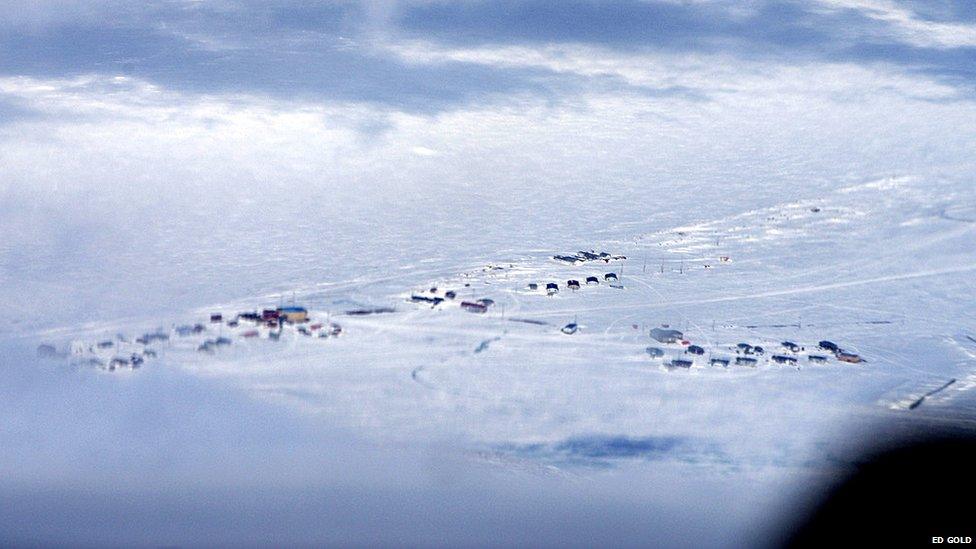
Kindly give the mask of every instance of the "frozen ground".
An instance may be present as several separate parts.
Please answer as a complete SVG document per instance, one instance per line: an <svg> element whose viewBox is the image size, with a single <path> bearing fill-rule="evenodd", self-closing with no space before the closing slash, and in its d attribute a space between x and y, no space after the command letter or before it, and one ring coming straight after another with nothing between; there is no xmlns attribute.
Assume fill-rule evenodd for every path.
<svg viewBox="0 0 976 549"><path fill-rule="evenodd" d="M952 3L883 1L759 2L475 2L162 2L99 2L0 2L0 429L0 545L523 545L751 547L770 538L866 447L907 433L972 432L976 424L976 184L975 26L970 11ZM234 314L293 302L308 307L315 323L340 324L339 337L305 336L290 324L272 341L268 327L209 323L211 313ZM809 360L826 339L866 359L860 364ZM605 251L628 259L567 264L552 257L582 250ZM648 331L665 324L683 331L689 345L652 343ZM485 314L466 312L459 301L494 300ZM138 369L98 367L141 353ZM736 355L742 342L766 348L763 355ZM372 307L392 311L359 317L348 312ZM558 295L528 288L558 282ZM137 342L146 333L167 335L148 345Z"/></svg>
<svg viewBox="0 0 976 549"><path fill-rule="evenodd" d="M706 499L719 515L708 543L732 543L754 527L767 527L774 509L812 479L827 478L844 466L847 453L880 425L971 427L976 379L976 321L971 306L976 259L972 252L976 198L972 187L905 176L867 180L727 203L718 217L690 209L683 215L640 215L646 208L615 207L607 197L590 224L591 239L547 237L552 247L520 249L516 237L475 252L469 239L438 239L436 246L418 236L396 256L345 261L321 281L155 316L142 312L124 320L7 330L6 339L22 347L48 342L63 350L113 340L113 348L38 364L41 369L79 381L90 391L149 391L157 380L188 376L298 415L286 422L346 433L365 446L412 454L493 479L486 490L498 490L498 479L533 478L547 494L601 491L627 478L650 478L650 506L673 504L657 488L682 491L681 505L696 506ZM307 337L286 325L280 340L270 341L265 327L256 339L241 336L253 326L207 323L210 312L232 314L293 301L309 307L314 322L332 321L344 328L340 337ZM172 338L150 345L157 354L136 370L107 372L85 363L93 356L109 357L141 350L134 337L159 330ZM813 364L806 358L823 338L864 356L867 362ZM648 330L663 323L679 329L706 354L690 357L681 344L661 345L649 339ZM628 258L571 265L552 260L553 255L592 247ZM766 347L755 367L734 365L738 341ZM784 339L804 346L795 365L770 362ZM239 268L215 249L210 252L223 269L215 279L236 280ZM483 298L496 301L485 314L466 313L457 303ZM411 295L442 295L449 289L458 295L436 306L408 301ZM207 327L205 333L180 337L171 327L198 321ZM210 353L197 351L200 342L220 336L232 341ZM750 506L710 498L722 489L736 491ZM601 282L570 291L564 281L593 275ZM557 295L527 289L529 282L559 282ZM668 369L664 365L676 356L695 359L691 369ZM347 311L386 306L394 312L355 317ZM666 350L664 359L651 359L644 351L650 344ZM691 474L703 485L682 488L676 478ZM729 367L709 365L711 356L733 359ZM616 289L603 280L608 271L620 275ZM575 335L559 331L569 321L580 325ZM706 512L683 526L693 532ZM131 414L123 403L108 414ZM17 457L8 456L5 464L23 468ZM140 410L151 422L157 411Z"/></svg>

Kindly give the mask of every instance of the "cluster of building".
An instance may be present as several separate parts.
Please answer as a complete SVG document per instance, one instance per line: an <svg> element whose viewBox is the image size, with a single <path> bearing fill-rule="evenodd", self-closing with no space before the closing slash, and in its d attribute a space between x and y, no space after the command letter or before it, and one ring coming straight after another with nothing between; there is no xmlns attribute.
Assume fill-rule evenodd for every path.
<svg viewBox="0 0 976 549"><path fill-rule="evenodd" d="M593 261L603 261L607 263L616 260L625 260L627 256L619 255L613 255L607 252L598 252L592 250L588 251L579 251L572 255L566 254L552 256L554 260L571 264L580 264Z"/></svg>
<svg viewBox="0 0 976 549"><path fill-rule="evenodd" d="M42 344L37 349L38 357L49 359L73 359L74 364L94 367L109 371L138 369L149 359L157 357L156 346L170 342L172 337L181 338L204 337L214 333L213 325L220 325L219 331L216 336L203 339L196 348L201 352L213 353L218 349L232 344L231 334L245 339L258 338L264 333L269 340L279 340L285 326L293 326L298 334L322 338L335 337L342 333L342 327L335 322L321 323L312 322L307 308L296 306L283 306L277 308L243 312L227 318L221 313L212 313L209 317L209 326L203 323L185 324L173 326L171 330L159 329L141 334L132 341L123 334L119 334L113 339L105 339L89 344L79 341L72 342L66 350L60 350L52 344Z"/></svg>
<svg viewBox="0 0 976 549"><path fill-rule="evenodd" d="M547 295L553 295L559 292L560 287L558 282L539 283L533 282L528 284L527 287L530 291L538 291L543 288ZM623 288L618 283L618 275L613 272L608 272L603 275L604 282L615 288ZM569 289L575 291L581 289L582 285L579 279L568 279L564 285ZM599 277L591 275L584 278L583 284L590 285L599 285L600 281Z"/></svg>
<svg viewBox="0 0 976 549"><path fill-rule="evenodd" d="M432 287L425 292L411 294L409 301L416 303L421 303L430 304L432 308L449 301L455 301L458 296L456 290L449 290L441 292L437 287ZM486 313L495 302L492 298L481 298L476 300L461 300L459 307L468 312L477 313L481 314Z"/></svg>
<svg viewBox="0 0 976 549"><path fill-rule="evenodd" d="M769 355L769 360L774 363L784 365L797 365L804 354L810 364L827 364L830 353L839 361L849 363L860 363L865 360L857 354L845 351L831 341L824 340L819 342L816 353L807 353L806 348L791 341L782 341L775 352ZM682 354L664 363L667 369L690 368L695 362L695 357L705 355L706 351L703 347L691 343L681 331L665 326L652 328L649 334L651 338L659 343L667 345L681 345L683 349ZM736 357L713 355L708 358L708 365L727 367L731 364L752 367L758 366L759 359L768 353L763 346L743 342L730 349ZM653 359L664 359L666 354L663 348L650 346L646 348L646 353Z"/></svg>

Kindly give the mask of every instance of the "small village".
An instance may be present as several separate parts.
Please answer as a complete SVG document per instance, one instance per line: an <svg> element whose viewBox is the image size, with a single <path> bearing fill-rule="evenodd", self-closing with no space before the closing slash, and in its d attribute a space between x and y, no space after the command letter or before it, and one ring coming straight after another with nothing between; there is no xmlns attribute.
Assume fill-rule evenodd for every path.
<svg viewBox="0 0 976 549"><path fill-rule="evenodd" d="M121 334L91 342L74 341L62 349L50 343L39 345L38 356L50 359L68 359L74 364L111 372L137 370L169 348L194 349L199 353L212 354L237 343L256 340L278 341L286 334L293 338L324 340L338 337L344 333L342 325L329 320L330 314L313 314L306 307L293 304L233 313L213 312L199 322L175 325L146 332L132 338ZM823 365L830 362L857 364L865 362L860 355L846 350L826 339L814 345L803 345L788 341L761 341L722 345L697 344L689 335L666 324L645 330L650 345L643 349L644 359L666 371L715 368L775 366L794 367ZM404 301L423 310L456 307L459 311L485 316L499 304L495 298L479 295L467 273L465 282L446 288L435 285L403 295ZM552 298L563 292L570 294L586 291L588 287L605 287L618 291L625 290L620 270L605 270L595 274L591 272L556 280L537 280L521 283L521 293ZM563 266L577 266L592 262L606 264L626 260L625 256L593 251L581 251L571 255L553 255L552 259ZM338 313L352 317L397 313L395 306L352 309ZM584 338L586 332L577 319L553 329L553 333ZM516 267L491 264L485 267L482 272L496 274ZM522 323L548 326L549 322L528 318L509 318ZM505 316L504 307L498 314Z"/></svg>

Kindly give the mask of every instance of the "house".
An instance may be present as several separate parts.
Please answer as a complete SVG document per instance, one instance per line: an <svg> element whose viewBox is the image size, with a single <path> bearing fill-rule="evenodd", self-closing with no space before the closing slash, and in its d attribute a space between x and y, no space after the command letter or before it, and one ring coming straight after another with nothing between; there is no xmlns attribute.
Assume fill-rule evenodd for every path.
<svg viewBox="0 0 976 549"><path fill-rule="evenodd" d="M655 328L650 331L650 337L659 342L664 343L675 343L683 339L683 335L679 330L660 328Z"/></svg>
<svg viewBox="0 0 976 549"><path fill-rule="evenodd" d="M693 364L693 362L689 360L681 359L675 359L666 365L669 369L680 368L690 369Z"/></svg>
<svg viewBox="0 0 976 549"><path fill-rule="evenodd" d="M476 313L483 313L487 312L488 306L477 302L473 302L463 301L461 304L461 308L469 312Z"/></svg>
<svg viewBox="0 0 976 549"><path fill-rule="evenodd" d="M559 291L558 284L554 283L547 283L546 286L546 291L548 295L552 295L558 292Z"/></svg>
<svg viewBox="0 0 976 549"><path fill-rule="evenodd" d="M837 359L840 361L854 364L863 362L863 359L857 354L844 351L839 351L836 355Z"/></svg>
<svg viewBox="0 0 976 549"><path fill-rule="evenodd" d="M578 280L568 280L567 282L567 286L572 290L576 290L580 289L580 284Z"/></svg>
<svg viewBox="0 0 976 549"><path fill-rule="evenodd" d="M612 273L606 273L604 276L605 281L610 282L615 282L619 279L618 278L616 274L611 272Z"/></svg>
<svg viewBox="0 0 976 549"><path fill-rule="evenodd" d="M749 357L739 356L735 360L735 364L738 365L754 367L757 365L757 359Z"/></svg>
<svg viewBox="0 0 976 549"><path fill-rule="evenodd" d="M574 264L578 261L580 261L580 258L575 256L561 255L556 255L552 258L558 261Z"/></svg>
<svg viewBox="0 0 976 549"><path fill-rule="evenodd" d="M258 322L262 320L262 315L260 315L256 312L244 312L237 315L239 319L247 320L254 322Z"/></svg>
<svg viewBox="0 0 976 549"><path fill-rule="evenodd" d="M823 350L828 352L835 353L841 351L838 345L828 340L823 340L818 343L819 348Z"/></svg>
<svg viewBox="0 0 976 549"><path fill-rule="evenodd" d="M599 279L595 276L588 276L586 279L586 284L599 284Z"/></svg>
<svg viewBox="0 0 976 549"><path fill-rule="evenodd" d="M296 306L289 306L287 307L279 307L277 310L279 317L290 323L297 323L306 322L309 317L308 312L305 308Z"/></svg>

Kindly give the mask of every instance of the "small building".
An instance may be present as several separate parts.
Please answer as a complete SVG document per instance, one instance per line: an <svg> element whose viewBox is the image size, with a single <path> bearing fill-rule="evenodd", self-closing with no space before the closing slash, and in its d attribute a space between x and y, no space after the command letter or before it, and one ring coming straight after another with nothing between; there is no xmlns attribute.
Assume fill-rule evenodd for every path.
<svg viewBox="0 0 976 549"><path fill-rule="evenodd" d="M799 352L802 348L797 344L790 341L783 341L781 344L784 348L792 352Z"/></svg>
<svg viewBox="0 0 976 549"><path fill-rule="evenodd" d="M262 316L256 312L244 312L238 314L238 318L241 319L250 321L254 322L258 322L262 320Z"/></svg>
<svg viewBox="0 0 976 549"><path fill-rule="evenodd" d="M546 286L546 291L548 295L552 295L559 292L558 284L554 283L547 283Z"/></svg>
<svg viewBox="0 0 976 549"><path fill-rule="evenodd" d="M809 362L813 363L822 364L828 362L828 357L824 355L809 355L808 358Z"/></svg>
<svg viewBox="0 0 976 549"><path fill-rule="evenodd" d="M616 273L606 273L604 276L605 281L610 282L616 282L618 279Z"/></svg>
<svg viewBox="0 0 976 549"><path fill-rule="evenodd" d="M436 304L440 298L413 294L410 299L412 302L421 303L432 303Z"/></svg>
<svg viewBox="0 0 976 549"><path fill-rule="evenodd" d="M854 364L863 362L863 358L857 354L844 351L840 351L836 354L837 360L847 363L852 363Z"/></svg>
<svg viewBox="0 0 976 549"><path fill-rule="evenodd" d="M765 351L763 347L756 345L758 346L754 346L752 350L755 354L759 355L763 355Z"/></svg>
<svg viewBox="0 0 976 549"><path fill-rule="evenodd" d="M669 363L665 365L670 369L680 368L689 369L693 366L693 361L684 359L674 359Z"/></svg>
<svg viewBox="0 0 976 549"><path fill-rule="evenodd" d="M244 338L254 338L259 336L259 334L258 330L252 330L247 330L240 335Z"/></svg>
<svg viewBox="0 0 976 549"><path fill-rule="evenodd" d="M488 307L482 303L474 302L463 301L461 304L461 308L469 312L476 313L483 313L487 312Z"/></svg>
<svg viewBox="0 0 976 549"><path fill-rule="evenodd" d="M717 366L728 367L729 363L730 362L728 358L720 357L712 357L709 362L711 366Z"/></svg>
<svg viewBox="0 0 976 549"><path fill-rule="evenodd" d="M578 280L574 280L572 279L567 281L567 286L572 290L576 290L580 289L581 286Z"/></svg>
<svg viewBox="0 0 976 549"><path fill-rule="evenodd" d="M662 328L654 328L650 330L650 337L655 340L662 343L676 343L682 340L683 334L678 330Z"/></svg>
<svg viewBox="0 0 976 549"><path fill-rule="evenodd" d="M701 346L695 345L691 345L686 348L686 352L692 354L699 355L703 355L705 351Z"/></svg>
<svg viewBox="0 0 976 549"><path fill-rule="evenodd" d="M456 298L456 292L452 290L450 290L444 293L445 298L450 299L452 300Z"/></svg>
<svg viewBox="0 0 976 549"><path fill-rule="evenodd" d="M738 356L735 360L735 364L743 366L755 367L757 364L757 359L749 357L742 356Z"/></svg>
<svg viewBox="0 0 976 549"><path fill-rule="evenodd" d="M751 354L753 351L753 346L747 343L742 342L736 345L737 352L741 352L744 354Z"/></svg>
<svg viewBox="0 0 976 549"><path fill-rule="evenodd" d="M796 364L797 362L796 358L791 356L779 355L774 355L770 358L775 362L781 364Z"/></svg>
<svg viewBox="0 0 976 549"><path fill-rule="evenodd" d="M568 324L561 328L561 332L568 335L572 335L578 331L578 327L577 323L573 322Z"/></svg>
<svg viewBox="0 0 976 549"><path fill-rule="evenodd" d="M494 299L488 298L477 299L477 303L487 306L485 307L489 307L495 303Z"/></svg>
<svg viewBox="0 0 976 549"><path fill-rule="evenodd" d="M222 322L223 318L221 313L212 313L210 316L210 322L213 323L218 323Z"/></svg>
<svg viewBox="0 0 976 549"><path fill-rule="evenodd" d="M265 321L272 320L276 320L279 316L279 310L275 309L264 309L261 316L261 320Z"/></svg>
<svg viewBox="0 0 976 549"><path fill-rule="evenodd" d="M278 315L286 321L290 323L297 323L306 322L309 318L307 310L303 307L293 306L281 307L277 309Z"/></svg>
<svg viewBox="0 0 976 549"><path fill-rule="evenodd" d="M538 286L539 287L537 283L529 283L528 285L528 289L533 291L538 290Z"/></svg>
<svg viewBox="0 0 976 549"><path fill-rule="evenodd" d="M833 353L837 353L841 350L837 344L828 340L823 340L818 343L819 348L825 351Z"/></svg>
<svg viewBox="0 0 976 549"><path fill-rule="evenodd" d="M599 284L599 279L595 276L588 276L586 279L586 284Z"/></svg>

